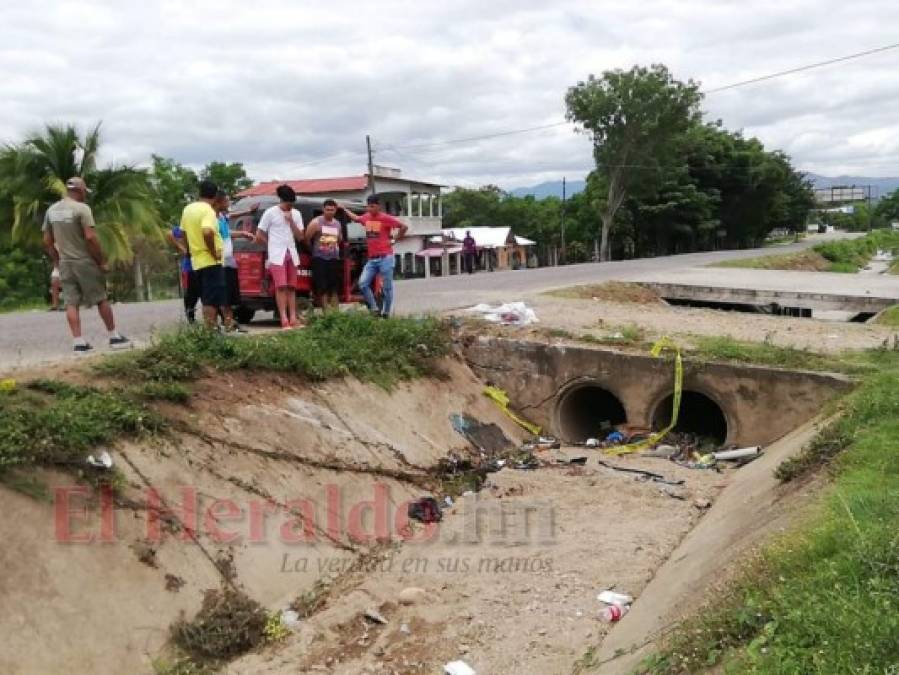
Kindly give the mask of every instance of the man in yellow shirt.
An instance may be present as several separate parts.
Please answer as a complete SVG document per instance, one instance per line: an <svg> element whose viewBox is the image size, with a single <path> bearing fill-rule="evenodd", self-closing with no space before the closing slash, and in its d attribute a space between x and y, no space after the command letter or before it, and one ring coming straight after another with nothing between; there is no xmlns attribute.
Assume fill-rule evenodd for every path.
<svg viewBox="0 0 899 675"><path fill-rule="evenodd" d="M200 199L186 206L183 211L181 219L181 228L187 241L192 267L197 274L204 317L207 326L211 328L216 325L218 313L227 301L226 285L223 264L223 242L219 229L218 220L213 206L218 190L217 185L211 181L205 180L200 183Z"/></svg>

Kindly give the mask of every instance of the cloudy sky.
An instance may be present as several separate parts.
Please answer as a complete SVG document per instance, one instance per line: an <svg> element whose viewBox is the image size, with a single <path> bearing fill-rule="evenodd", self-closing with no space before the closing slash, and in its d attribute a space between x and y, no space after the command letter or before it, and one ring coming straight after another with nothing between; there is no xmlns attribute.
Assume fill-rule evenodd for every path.
<svg viewBox="0 0 899 675"><path fill-rule="evenodd" d="M402 167L406 175L469 186L490 182L512 188L563 177L582 178L591 165L589 142L566 126L470 142L442 143L563 121L565 89L590 74L635 64L664 63L681 79L695 78L707 89L896 42L899 6L895 0L753 0L556 0L549 2L513 0L244 1L66 1L0 4L0 141L11 141L49 121L73 122L83 127L103 120L104 160L145 164L153 152L197 167L212 159L243 162L256 179L332 176L362 173L366 133L372 134L377 163ZM825 174L899 175L899 49L860 60L707 96L707 114L789 153L800 168Z"/></svg>

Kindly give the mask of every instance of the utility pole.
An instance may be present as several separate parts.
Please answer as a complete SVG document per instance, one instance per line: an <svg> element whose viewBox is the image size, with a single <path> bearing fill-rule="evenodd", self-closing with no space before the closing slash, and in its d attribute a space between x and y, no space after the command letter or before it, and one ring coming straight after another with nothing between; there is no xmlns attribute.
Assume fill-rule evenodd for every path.
<svg viewBox="0 0 899 675"><path fill-rule="evenodd" d="M562 203L560 220L561 240L561 264L565 264L567 256L566 255L565 227L566 197L566 177L563 176L562 187Z"/></svg>
<svg viewBox="0 0 899 675"><path fill-rule="evenodd" d="M373 159L370 136L366 135L367 158L368 162L368 186L369 194L372 195L376 193Z"/></svg>

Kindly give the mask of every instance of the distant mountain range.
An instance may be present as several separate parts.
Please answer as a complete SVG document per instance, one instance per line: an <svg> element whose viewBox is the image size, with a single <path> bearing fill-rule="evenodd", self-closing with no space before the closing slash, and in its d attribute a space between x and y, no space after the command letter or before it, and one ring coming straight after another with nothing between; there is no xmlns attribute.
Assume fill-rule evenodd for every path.
<svg viewBox="0 0 899 675"><path fill-rule="evenodd" d="M817 188L826 188L838 186L871 186L874 198L879 198L899 189L899 177L883 177L841 176L831 177L808 173L809 177ZM562 181L551 181L528 187L520 187L509 190L510 194L519 197L531 195L538 199L554 196L561 198L562 194ZM566 191L568 197L584 190L585 180L567 180Z"/></svg>

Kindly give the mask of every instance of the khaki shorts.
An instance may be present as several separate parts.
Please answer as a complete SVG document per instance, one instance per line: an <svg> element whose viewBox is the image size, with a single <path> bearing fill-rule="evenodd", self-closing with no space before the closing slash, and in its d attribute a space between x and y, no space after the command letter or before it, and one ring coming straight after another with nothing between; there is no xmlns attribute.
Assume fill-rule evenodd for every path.
<svg viewBox="0 0 899 675"><path fill-rule="evenodd" d="M105 275L93 260L69 260L60 262L59 266L62 291L66 305L91 307L100 303L107 299Z"/></svg>

